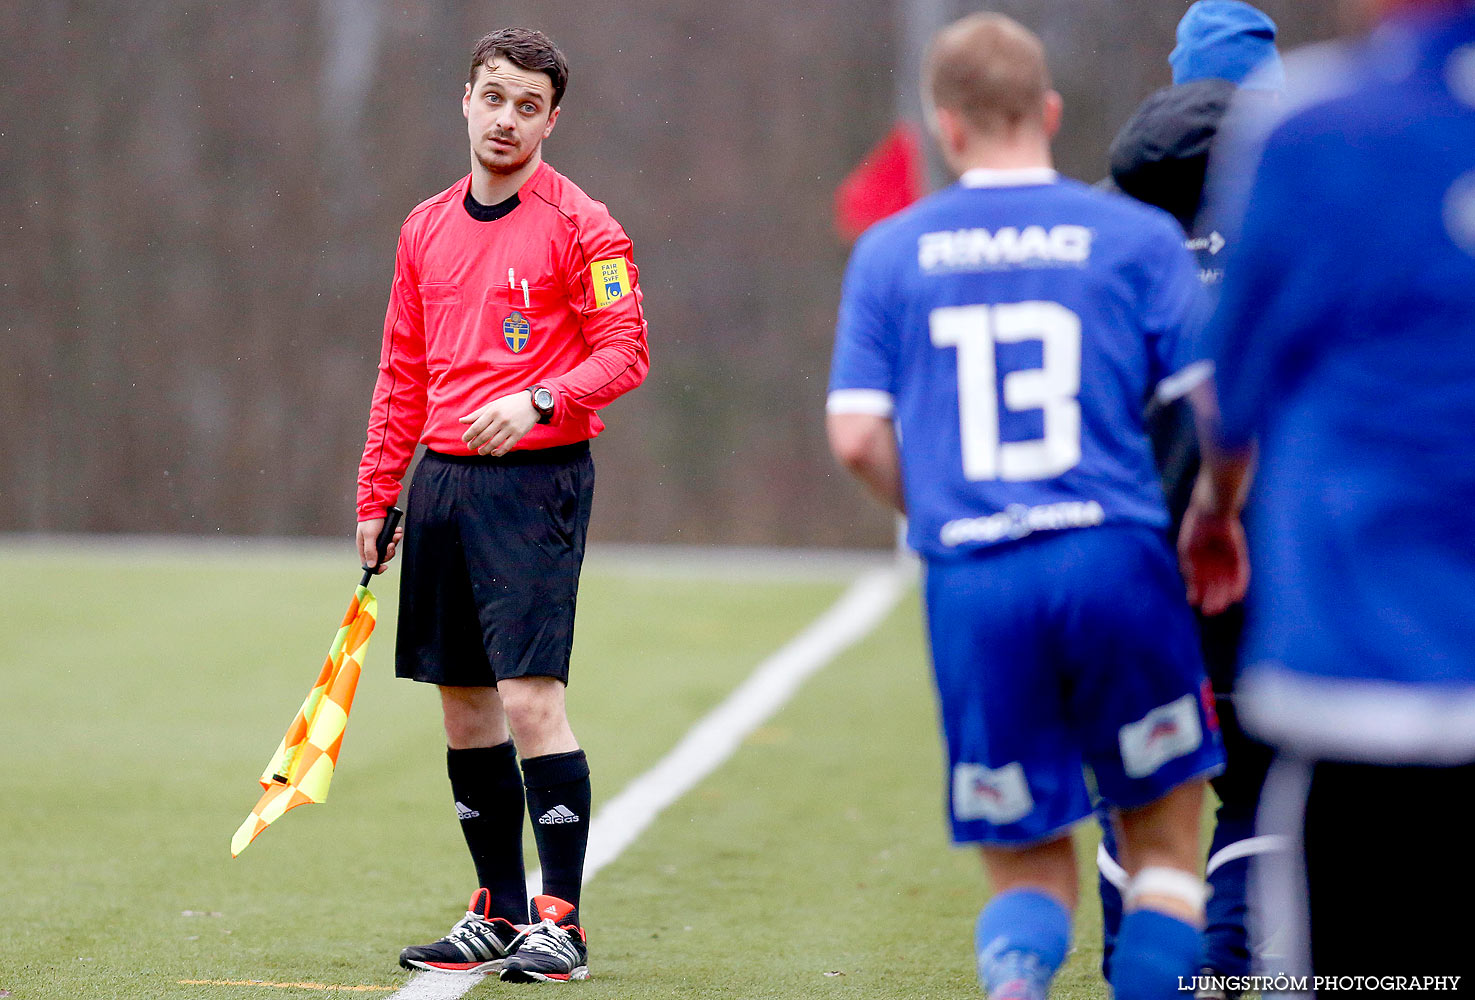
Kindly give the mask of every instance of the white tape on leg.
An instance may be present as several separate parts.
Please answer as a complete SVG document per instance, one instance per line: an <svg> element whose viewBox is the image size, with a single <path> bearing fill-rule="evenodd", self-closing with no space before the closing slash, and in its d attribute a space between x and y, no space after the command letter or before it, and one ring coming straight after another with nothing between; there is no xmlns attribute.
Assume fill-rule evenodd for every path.
<svg viewBox="0 0 1475 1000"><path fill-rule="evenodd" d="M1124 895L1124 908L1129 911L1137 908L1139 899L1145 895L1169 899L1183 903L1194 912L1201 913L1212 891L1197 874L1166 867L1148 867L1139 872L1132 880Z"/></svg>

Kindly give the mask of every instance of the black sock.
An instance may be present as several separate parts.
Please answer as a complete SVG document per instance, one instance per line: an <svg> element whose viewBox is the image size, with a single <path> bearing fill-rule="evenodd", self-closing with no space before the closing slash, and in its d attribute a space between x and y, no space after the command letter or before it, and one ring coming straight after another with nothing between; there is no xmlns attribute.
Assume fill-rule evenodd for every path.
<svg viewBox="0 0 1475 1000"><path fill-rule="evenodd" d="M588 839L591 788L587 760L582 749L571 752L524 758L522 765L528 805L542 868L543 893L562 899L577 908L579 904L583 869ZM567 921L578 923L577 914L572 914Z"/></svg>
<svg viewBox="0 0 1475 1000"><path fill-rule="evenodd" d="M521 923L526 919L527 895L522 848L524 802L517 759L512 741L489 748L447 749L447 766L462 831L474 862L479 886L489 890L491 897L490 915Z"/></svg>

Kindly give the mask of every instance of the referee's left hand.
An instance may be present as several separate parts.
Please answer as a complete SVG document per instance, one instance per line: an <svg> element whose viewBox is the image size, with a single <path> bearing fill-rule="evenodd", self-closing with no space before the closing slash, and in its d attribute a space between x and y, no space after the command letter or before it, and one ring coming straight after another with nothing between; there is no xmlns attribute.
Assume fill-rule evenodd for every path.
<svg viewBox="0 0 1475 1000"><path fill-rule="evenodd" d="M537 422L538 414L532 404L531 393L524 390L497 399L479 409L458 418L461 423L470 425L463 435L463 440L474 453L499 456L506 454Z"/></svg>

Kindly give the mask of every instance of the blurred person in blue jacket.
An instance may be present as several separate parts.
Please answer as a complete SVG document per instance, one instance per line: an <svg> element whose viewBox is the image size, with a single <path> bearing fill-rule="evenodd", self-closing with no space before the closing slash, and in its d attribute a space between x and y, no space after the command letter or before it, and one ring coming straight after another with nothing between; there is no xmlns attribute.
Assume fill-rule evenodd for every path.
<svg viewBox="0 0 1475 1000"><path fill-rule="evenodd" d="M1237 170L1253 176L1234 233L1222 296L1204 345L1215 363L1218 413L1204 413L1204 464L1182 526L1180 545L1192 597L1207 614L1225 608L1249 588L1237 706L1246 727L1279 751L1265 790L1260 830L1292 834L1300 846L1277 873L1267 863L1255 887L1259 907L1295 917L1285 971L1337 976L1378 976L1382 993L1408 989L1406 977L1470 975L1467 922L1449 916L1475 892L1475 860L1466 843L1464 809L1475 785L1475 497L1471 428L1475 426L1475 5L1468 0L1354 0L1344 8L1377 21L1368 36L1319 51L1291 70L1287 108ZM1255 496L1243 530L1239 515L1252 484Z"/></svg>

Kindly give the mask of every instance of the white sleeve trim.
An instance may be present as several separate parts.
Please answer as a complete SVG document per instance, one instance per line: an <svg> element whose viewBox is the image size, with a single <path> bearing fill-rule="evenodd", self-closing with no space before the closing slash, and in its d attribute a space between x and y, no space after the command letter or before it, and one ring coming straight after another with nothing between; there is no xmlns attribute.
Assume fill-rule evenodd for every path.
<svg viewBox="0 0 1475 1000"><path fill-rule="evenodd" d="M842 389L829 392L826 405L826 412L830 414L861 414L882 417L892 417L895 411L895 401L892 394L883 390L869 389Z"/></svg>
<svg viewBox="0 0 1475 1000"><path fill-rule="evenodd" d="M1155 398L1161 404L1169 404L1185 396L1211 377L1214 372L1214 363L1205 359L1191 363L1182 369L1160 381L1155 389Z"/></svg>
<svg viewBox="0 0 1475 1000"><path fill-rule="evenodd" d="M1247 730L1279 748L1311 758L1362 761L1390 764L1459 765L1475 761L1475 685L1439 684L1414 685L1372 680L1334 678L1295 673L1272 661L1251 666L1237 683L1235 700Z"/></svg>

